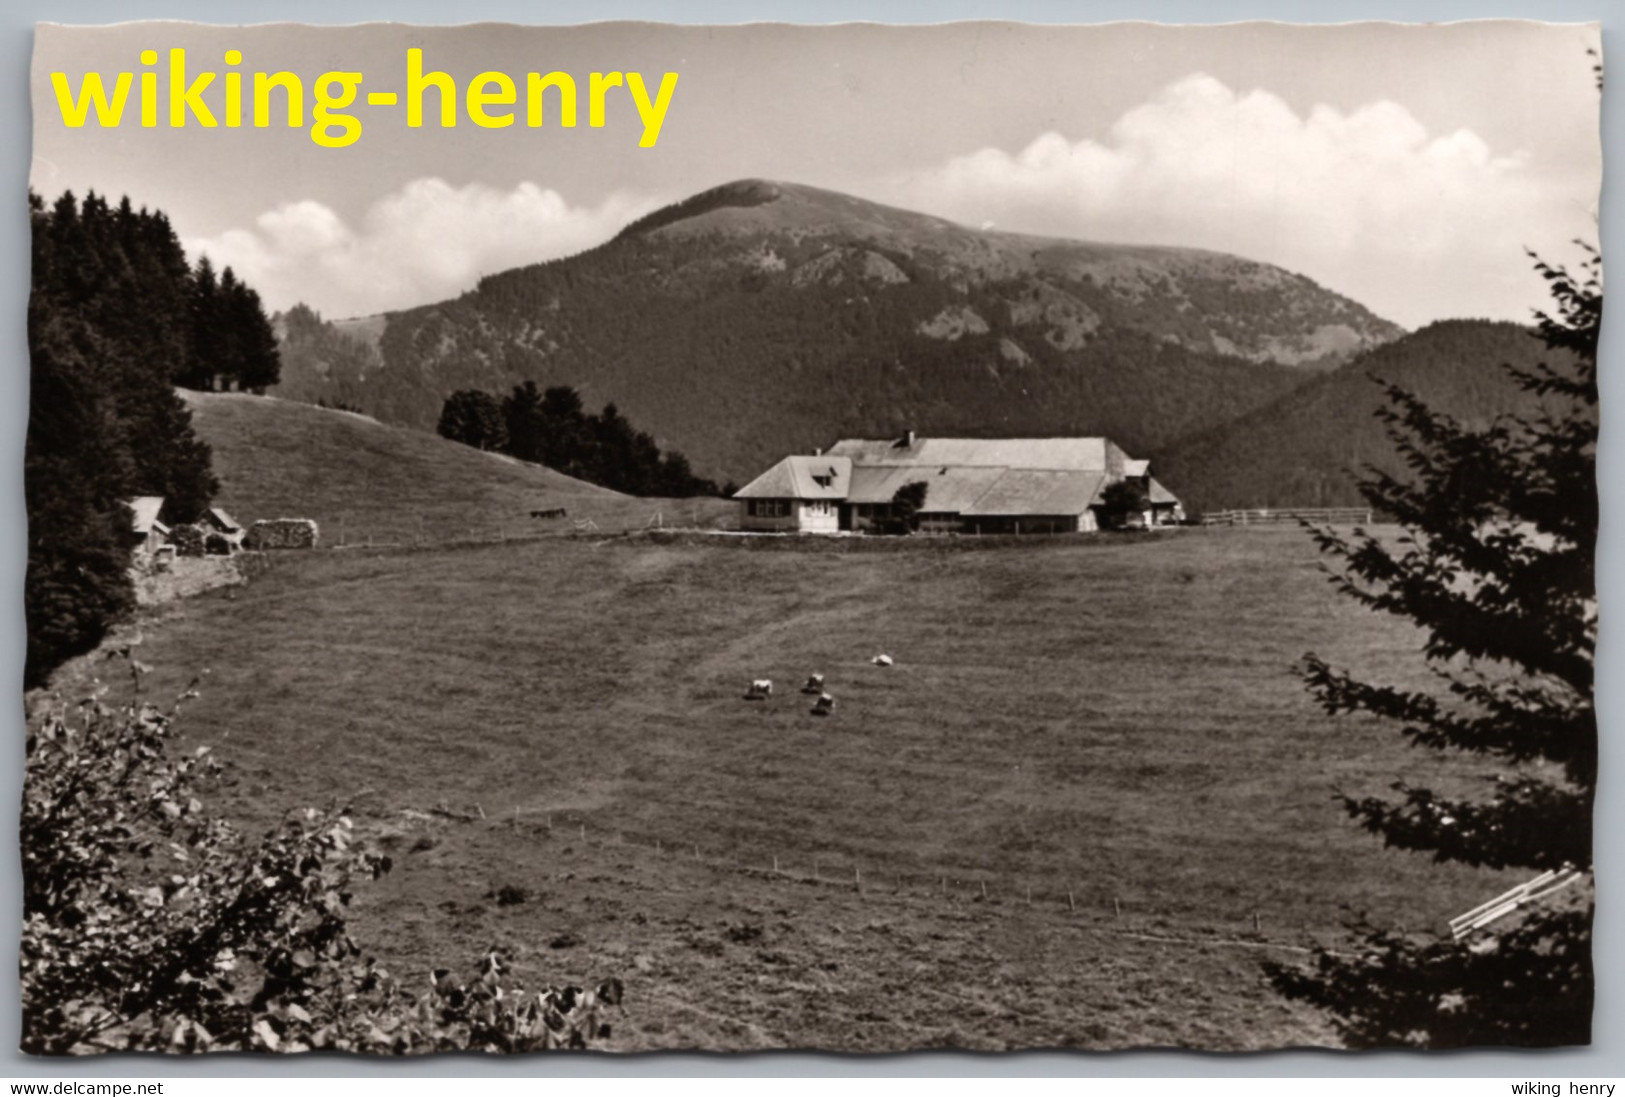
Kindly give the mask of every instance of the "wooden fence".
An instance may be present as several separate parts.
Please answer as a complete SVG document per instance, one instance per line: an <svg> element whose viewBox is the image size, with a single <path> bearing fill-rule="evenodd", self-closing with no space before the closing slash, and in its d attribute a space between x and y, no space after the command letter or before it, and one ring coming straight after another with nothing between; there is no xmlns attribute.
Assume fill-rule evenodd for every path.
<svg viewBox="0 0 1625 1097"><path fill-rule="evenodd" d="M1303 522L1319 525L1356 525L1373 523L1375 516L1373 509L1358 507L1324 507L1319 508L1245 509L1224 510L1205 512L1201 518L1201 525L1208 526L1293 525Z"/></svg>

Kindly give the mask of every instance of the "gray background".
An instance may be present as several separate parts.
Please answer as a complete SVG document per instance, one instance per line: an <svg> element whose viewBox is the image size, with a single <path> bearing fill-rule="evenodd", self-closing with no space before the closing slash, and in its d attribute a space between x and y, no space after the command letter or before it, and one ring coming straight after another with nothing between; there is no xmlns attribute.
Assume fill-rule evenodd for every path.
<svg viewBox="0 0 1625 1097"><path fill-rule="evenodd" d="M1134 19L1173 22L1394 20L1408 22L1503 18L1602 23L1605 54L1613 50L1622 10L1616 0L1336 0L1313 4L1283 0L967 0L930 4L888 0L662 3L657 0L579 0L575 3L503 0L279 0L228 4L203 0L7 0L0 14L0 171L12 199L0 219L0 433L0 697L20 698L24 640L22 600L26 539L21 473L28 400L25 326L29 247L25 203L30 153L29 65L34 22L95 24L141 19L176 19L228 24L285 21L319 24L384 21L430 24L501 21L541 25L620 19L697 23L860 21L906 23L992 18L1047 23L1076 23ZM84 1061L29 1059L16 1051L19 1029L16 951L21 913L15 808L20 796L23 731L20 704L6 710L0 771L0 851L0 1075L72 1077L375 1076L827 1075L1332 1076L1495 1076L1543 1079L1625 1077L1625 931L1620 868L1625 859L1625 809L1617 795L1625 767L1614 747L1620 733L1622 687L1609 671L1625 670L1625 653L1605 612L1596 674L1603 735L1601 790L1597 810L1597 996L1593 1047L1553 1052L1397 1053L1286 1052L1231 1056L1175 1052L971 1054L938 1053L874 1057L801 1054L604 1056L440 1057L407 1062L307 1056L287 1060L234 1055L187 1059L117 1056ZM1621 432L1611 414L1604 417L1599 465L1603 520L1598 552L1599 598L1611 607L1625 584L1625 560L1613 561L1625 493L1625 454L1616 452ZM1617 81L1604 93L1604 147L1611 152L1620 142ZM1604 255L1614 255L1620 245L1605 181L1601 232ZM1604 317L1604 358L1611 361L1625 322L1617 308ZM1606 408L1625 401L1625 385L1606 367L1600 376Z"/></svg>

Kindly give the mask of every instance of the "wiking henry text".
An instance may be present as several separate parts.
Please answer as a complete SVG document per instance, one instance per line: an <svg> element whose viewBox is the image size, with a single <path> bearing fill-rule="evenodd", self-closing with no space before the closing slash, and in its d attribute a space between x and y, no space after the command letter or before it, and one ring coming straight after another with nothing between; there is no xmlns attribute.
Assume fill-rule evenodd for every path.
<svg viewBox="0 0 1625 1097"><path fill-rule="evenodd" d="M407 127L423 127L428 104L430 124L455 128L462 116L479 128L577 126L579 99L589 127L603 128L608 113L633 107L642 126L639 147L656 146L679 76L665 71L652 93L641 72L590 72L581 83L566 72L528 72L520 80L500 71L475 74L460 90L454 77L443 71L425 71L422 49L407 50L403 91L367 92L362 102L370 108L397 108L404 101ZM65 71L49 74L63 123L70 128L121 126L134 89L135 111L140 127L302 127L306 125L307 88L301 75L287 71L246 73L232 68L243 63L240 50L224 52L225 71L189 71L185 49L170 49L161 82L158 53L150 48L139 53L140 71L115 73L110 86L101 72L82 73L76 89ZM310 140L325 148L344 148L361 139L362 117L348 109L358 105L363 73L335 70L316 76L308 88Z"/></svg>

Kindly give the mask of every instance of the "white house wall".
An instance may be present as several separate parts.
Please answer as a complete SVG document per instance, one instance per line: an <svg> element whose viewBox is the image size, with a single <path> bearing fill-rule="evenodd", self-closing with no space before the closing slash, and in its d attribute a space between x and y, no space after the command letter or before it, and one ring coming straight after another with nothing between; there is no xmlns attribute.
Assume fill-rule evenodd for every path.
<svg viewBox="0 0 1625 1097"><path fill-rule="evenodd" d="M740 515L741 528L748 531L767 532L803 532L834 533L839 531L839 505L836 501L777 500L765 501L785 511L780 515L752 514L753 502L759 509L764 500L742 500Z"/></svg>

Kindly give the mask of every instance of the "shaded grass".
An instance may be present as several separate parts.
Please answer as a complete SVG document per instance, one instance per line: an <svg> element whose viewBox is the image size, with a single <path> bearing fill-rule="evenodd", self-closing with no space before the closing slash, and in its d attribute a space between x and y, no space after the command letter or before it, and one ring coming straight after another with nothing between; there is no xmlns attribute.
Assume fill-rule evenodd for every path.
<svg viewBox="0 0 1625 1097"><path fill-rule="evenodd" d="M502 940L519 944L525 971L627 978L638 1006L625 1046L1186 1045L1247 1048L1329 1038L1317 1020L1271 1000L1249 950L1166 944L1092 933L1119 903L1129 924L1187 935L1249 935L1254 915L1273 940L1331 939L1351 906L1383 924L1432 929L1506 885L1511 878L1391 853L1341 818L1332 791L1376 792L1395 778L1459 785L1472 772L1404 749L1390 728L1320 715L1291 669L1309 649L1362 672L1416 684L1419 634L1335 598L1298 530L1213 530L1146 538L1058 540L1017 550L966 552L915 539L909 552L738 551L699 539L558 540L437 552L308 555L241 590L174 605L153 619L144 654L166 690L203 665L213 672L184 729L238 766L229 810L252 828L299 804L355 800L372 832L401 845L401 867L360 901L363 933L392 963L425 969ZM775 859L798 874L870 881L887 899L757 875ZM719 924L748 917L776 927L754 952L716 940ZM825 673L838 710L819 720L794 688L812 671ZM499 910L481 897L508 884L539 898ZM777 694L764 704L741 699L752 678L773 677ZM575 950L546 947L563 930L586 943ZM443 803L474 822L423 814Z"/></svg>

